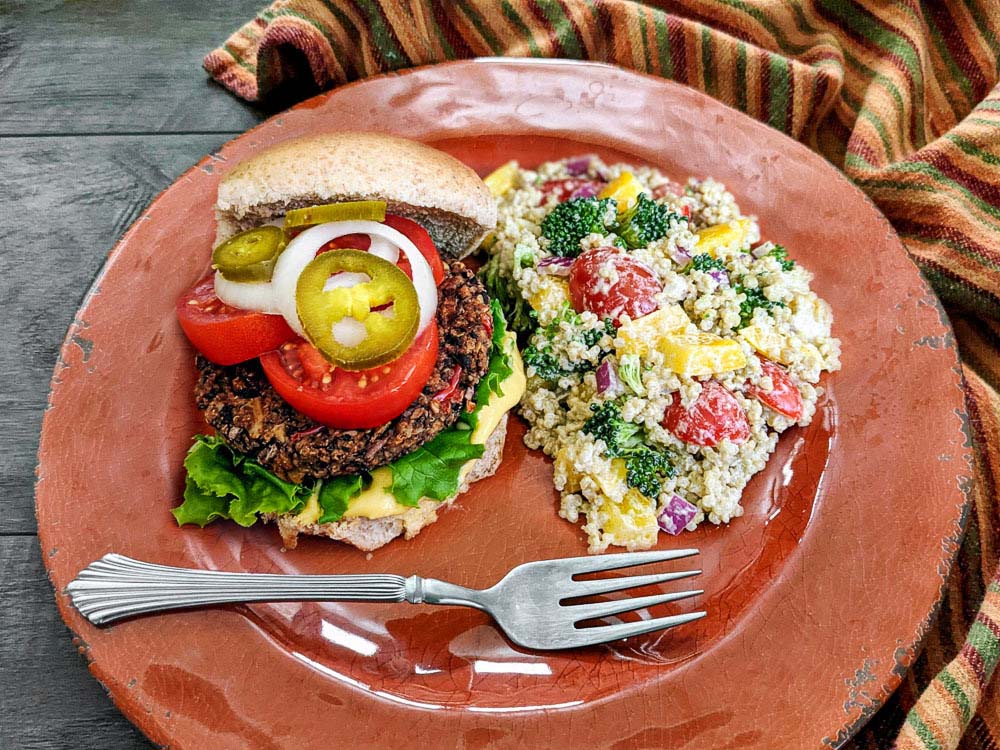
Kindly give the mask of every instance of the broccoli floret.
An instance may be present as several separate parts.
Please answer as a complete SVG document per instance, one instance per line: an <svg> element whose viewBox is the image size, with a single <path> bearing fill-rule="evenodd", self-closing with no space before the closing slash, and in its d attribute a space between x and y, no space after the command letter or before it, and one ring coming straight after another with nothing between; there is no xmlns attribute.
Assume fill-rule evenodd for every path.
<svg viewBox="0 0 1000 750"><path fill-rule="evenodd" d="M740 323L737 327L737 330L749 325L753 318L754 312L757 308L762 308L768 310L778 307L786 307L786 303L779 301L774 301L767 299L760 287L748 288L741 285L736 285L735 290L737 294L742 294L746 297L740 305Z"/></svg>
<svg viewBox="0 0 1000 750"><path fill-rule="evenodd" d="M619 223L617 232L626 242L631 249L645 247L649 244L666 236L671 219L685 219L682 215L672 212L668 206L653 201L644 194L640 193L636 204Z"/></svg>
<svg viewBox="0 0 1000 750"><path fill-rule="evenodd" d="M584 431L604 441L608 458L624 458L626 466L626 483L648 497L654 499L659 495L663 478L673 476L675 471L667 453L655 450L645 444L645 437L640 426L622 419L620 406L614 401L607 401L600 405L592 404L590 408L594 413L584 424Z"/></svg>
<svg viewBox="0 0 1000 750"><path fill-rule="evenodd" d="M634 354L626 354L619 358L618 374L620 379L637 395L642 396L645 392L644 386L641 375L641 363L638 355Z"/></svg>
<svg viewBox="0 0 1000 750"><path fill-rule="evenodd" d="M661 492L663 478L672 477L675 471L667 453L654 450L644 445L626 458L626 481L629 486L634 488L647 497L655 500Z"/></svg>
<svg viewBox="0 0 1000 750"><path fill-rule="evenodd" d="M639 426L623 419L621 409L617 402L609 400L599 404L591 404L590 408L593 414L584 424L583 430L597 438L603 440L606 446L606 452L609 457L623 457L643 445L641 430Z"/></svg>
<svg viewBox="0 0 1000 750"><path fill-rule="evenodd" d="M605 234L608 230L607 217L614 214L616 202L613 198L599 199L592 197L582 197L573 199L556 205L543 220L541 226L542 237L549 239L548 251L556 255L566 257L575 257L581 254L580 241L592 233Z"/></svg>
<svg viewBox="0 0 1000 750"><path fill-rule="evenodd" d="M584 372L595 368L592 364L586 361L574 363L567 367L562 367L548 345L540 348L531 343L522 350L522 358L525 366L534 368L535 375L547 381L554 382L567 375Z"/></svg>
<svg viewBox="0 0 1000 750"><path fill-rule="evenodd" d="M528 303L520 293L514 281L506 276L501 270L499 256L494 256L480 269L479 276L491 297L500 303L508 322L509 328L519 334L528 334L537 327L536 315Z"/></svg>
<svg viewBox="0 0 1000 750"><path fill-rule="evenodd" d="M693 270L708 272L713 270L726 271L725 263L722 260L715 258L708 254L699 254L694 256L691 260L680 272L686 274Z"/></svg>
<svg viewBox="0 0 1000 750"><path fill-rule="evenodd" d="M588 348L596 345L605 334L609 335L613 338L616 334L616 330L612 318L605 318L603 322L603 327L589 329L584 332L582 337L582 341Z"/></svg>
<svg viewBox="0 0 1000 750"><path fill-rule="evenodd" d="M764 255L764 257L770 256L777 260L783 271L790 271L795 265L795 261L788 258L787 250L782 245L777 245Z"/></svg>

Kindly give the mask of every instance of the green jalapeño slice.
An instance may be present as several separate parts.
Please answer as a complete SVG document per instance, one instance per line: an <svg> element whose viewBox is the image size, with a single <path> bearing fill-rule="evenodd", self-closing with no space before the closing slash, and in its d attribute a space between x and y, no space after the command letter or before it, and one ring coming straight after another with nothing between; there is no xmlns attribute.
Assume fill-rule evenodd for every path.
<svg viewBox="0 0 1000 750"><path fill-rule="evenodd" d="M321 205L289 210L285 215L284 224L284 230L297 229L324 223L355 220L364 220L381 222L385 220L386 204L382 201L356 201Z"/></svg>
<svg viewBox="0 0 1000 750"><path fill-rule="evenodd" d="M420 315L417 293L411 280L396 265L367 252L346 249L325 252L311 261L302 272L296 285L296 306L298 315L308 339L332 364L347 370L366 370L397 359L415 339Z"/></svg>
<svg viewBox="0 0 1000 750"><path fill-rule="evenodd" d="M278 227L269 225L243 231L229 238L215 248L212 255L212 265L228 280L238 282L266 282L271 279L275 262L286 245L283 230Z"/></svg>

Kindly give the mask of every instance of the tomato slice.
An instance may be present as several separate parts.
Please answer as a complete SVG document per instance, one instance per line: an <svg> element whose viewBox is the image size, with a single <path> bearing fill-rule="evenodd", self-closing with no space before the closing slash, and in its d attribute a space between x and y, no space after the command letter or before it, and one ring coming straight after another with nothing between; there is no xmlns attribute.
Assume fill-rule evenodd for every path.
<svg viewBox="0 0 1000 750"><path fill-rule="evenodd" d="M588 250L577 258L570 269L569 282L570 299L577 312L590 311L602 318L611 317L617 327L619 316L626 312L632 319L640 318L658 309L659 305L654 296L662 292L662 286L653 271L618 248L601 247Z"/></svg>
<svg viewBox="0 0 1000 750"><path fill-rule="evenodd" d="M226 305L216 297L214 289L214 275L209 275L199 281L180 298L176 305L176 313L182 329L194 347L209 360L219 365L231 365L248 360L272 350L297 336L281 316L239 309Z"/></svg>
<svg viewBox="0 0 1000 750"><path fill-rule="evenodd" d="M544 199L548 200L551 196L555 196L558 202L563 202L572 198L596 196L604 186L603 182L582 178L567 178L569 179L550 180L542 184L540 188Z"/></svg>
<svg viewBox="0 0 1000 750"><path fill-rule="evenodd" d="M405 235L413 243L428 262L430 266L436 284L440 284L444 278L444 267L440 256L428 232L418 223L409 219L395 215L387 214L383 223ZM322 247L319 252L324 252L331 249L354 249L367 251L371 243L370 238L364 234L351 234L331 241ZM401 253L397 264L412 280L412 269L406 256Z"/></svg>
<svg viewBox="0 0 1000 750"><path fill-rule="evenodd" d="M387 364L365 371L348 371L331 366L312 345L299 338L261 356L262 369L278 394L296 410L322 424L339 429L369 429L381 426L403 413L422 391L434 370L438 356L439 336L436 322L432 321L428 327L399 358Z"/></svg>
<svg viewBox="0 0 1000 750"><path fill-rule="evenodd" d="M750 426L746 415L733 395L715 380L702 383L702 390L698 398L687 408L683 407L677 394L672 394L670 403L665 410L662 423L664 427L684 442L705 447L714 447L724 439L739 445L750 437Z"/></svg>
<svg viewBox="0 0 1000 750"><path fill-rule="evenodd" d="M786 371L771 360L758 356L762 366L763 374L771 379L773 386L772 390L768 392L751 385L747 386L746 393L766 406L788 418L796 421L800 419L804 410L804 405L800 392Z"/></svg>

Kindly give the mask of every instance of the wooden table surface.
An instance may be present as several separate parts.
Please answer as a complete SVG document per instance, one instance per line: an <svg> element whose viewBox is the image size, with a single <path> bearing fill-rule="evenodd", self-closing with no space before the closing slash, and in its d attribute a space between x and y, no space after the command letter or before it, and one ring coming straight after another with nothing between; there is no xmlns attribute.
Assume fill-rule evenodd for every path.
<svg viewBox="0 0 1000 750"><path fill-rule="evenodd" d="M216 2L185 0L0 0L0 298L4 308L0 342L0 613L0 748L14 750L69 748L87 750L148 748L150 744L116 709L100 684L90 675L56 609L53 592L44 572L36 532L33 491L39 430L57 352L75 312L113 243L155 196L198 159L267 116L209 81L200 64L202 57L264 4L266 0L231 0Z"/></svg>

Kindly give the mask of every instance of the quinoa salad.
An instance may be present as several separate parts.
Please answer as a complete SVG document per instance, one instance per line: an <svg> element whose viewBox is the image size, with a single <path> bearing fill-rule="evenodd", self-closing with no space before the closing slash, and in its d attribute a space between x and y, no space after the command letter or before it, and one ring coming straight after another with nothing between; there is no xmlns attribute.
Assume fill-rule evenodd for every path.
<svg viewBox="0 0 1000 750"><path fill-rule="evenodd" d="M832 308L809 289L812 274L795 260L795 251L764 239L755 217L744 215L730 192L712 178L691 179L682 187L654 168L604 163L596 157L581 156L543 164L533 171L509 162L485 179L499 202L497 231L484 242L488 258L480 274L492 296L501 302L511 328L519 333L528 379L519 412L529 425L524 442L554 459L554 486L561 492L560 516L583 529L594 554L614 545L634 550L655 546L661 532L674 535L693 530L704 521L720 525L742 515L741 494L752 476L763 469L785 429L808 425L815 415L821 374L839 369L840 342L831 336Z"/></svg>

